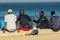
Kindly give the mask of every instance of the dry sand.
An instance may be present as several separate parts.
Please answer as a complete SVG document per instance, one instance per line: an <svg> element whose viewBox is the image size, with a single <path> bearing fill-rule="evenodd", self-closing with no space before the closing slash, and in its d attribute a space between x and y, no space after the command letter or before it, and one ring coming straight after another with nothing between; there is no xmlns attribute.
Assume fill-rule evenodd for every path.
<svg viewBox="0 0 60 40"><path fill-rule="evenodd" d="M50 29L41 29L40 31L39 29L39 34L37 35L31 35L29 36L24 34L29 33L33 30L27 31L29 32L25 31L20 31L20 33L15 32L11 33L7 32L6 33L2 33L2 30L0 33L0 40L60 40L60 31L56 32L54 32Z"/></svg>

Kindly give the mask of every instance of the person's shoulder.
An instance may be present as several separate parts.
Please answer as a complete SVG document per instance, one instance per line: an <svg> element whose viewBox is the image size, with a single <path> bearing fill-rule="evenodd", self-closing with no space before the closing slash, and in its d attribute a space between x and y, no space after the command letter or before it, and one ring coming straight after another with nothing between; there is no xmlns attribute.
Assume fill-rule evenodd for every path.
<svg viewBox="0 0 60 40"><path fill-rule="evenodd" d="M45 15L44 17L46 17Z"/></svg>
<svg viewBox="0 0 60 40"><path fill-rule="evenodd" d="M12 14L10 15L14 15L16 14Z"/></svg>
<svg viewBox="0 0 60 40"><path fill-rule="evenodd" d="M44 18L47 18L45 15Z"/></svg>
<svg viewBox="0 0 60 40"><path fill-rule="evenodd" d="M27 17L27 14L23 14L26 15Z"/></svg>
<svg viewBox="0 0 60 40"><path fill-rule="evenodd" d="M54 17L58 17L60 16L56 16Z"/></svg>
<svg viewBox="0 0 60 40"><path fill-rule="evenodd" d="M13 14L11 15L15 16L17 15Z"/></svg>
<svg viewBox="0 0 60 40"><path fill-rule="evenodd" d="M52 17L59 18L59 16L58 16L54 16Z"/></svg>
<svg viewBox="0 0 60 40"><path fill-rule="evenodd" d="M7 17L9 15L7 14L4 16Z"/></svg>
<svg viewBox="0 0 60 40"><path fill-rule="evenodd" d="M27 14L24 15L29 16Z"/></svg>
<svg viewBox="0 0 60 40"><path fill-rule="evenodd" d="M54 17L60 17L58 16L51 16Z"/></svg>
<svg viewBox="0 0 60 40"><path fill-rule="evenodd" d="M26 13L25 16L28 16Z"/></svg>
<svg viewBox="0 0 60 40"><path fill-rule="evenodd" d="M17 18L15 14L11 14L12 17Z"/></svg>

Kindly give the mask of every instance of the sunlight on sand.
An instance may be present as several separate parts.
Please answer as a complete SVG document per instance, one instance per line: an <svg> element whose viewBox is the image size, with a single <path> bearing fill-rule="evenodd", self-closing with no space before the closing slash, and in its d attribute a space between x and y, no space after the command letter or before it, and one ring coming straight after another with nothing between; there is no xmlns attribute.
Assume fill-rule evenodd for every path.
<svg viewBox="0 0 60 40"><path fill-rule="evenodd" d="M16 32L11 33L7 32L6 33L2 33L2 30L0 33L0 40L60 40L60 31L56 32L54 32L50 29L41 29L40 31L39 29L39 34L37 35L31 35L29 36L24 34L30 33L32 30L28 31L29 32L25 31L20 31L20 33Z"/></svg>

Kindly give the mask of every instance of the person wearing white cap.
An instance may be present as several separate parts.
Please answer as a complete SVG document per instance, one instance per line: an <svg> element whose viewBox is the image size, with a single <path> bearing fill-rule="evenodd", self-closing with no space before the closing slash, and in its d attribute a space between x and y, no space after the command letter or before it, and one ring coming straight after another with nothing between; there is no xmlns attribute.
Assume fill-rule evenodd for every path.
<svg viewBox="0 0 60 40"><path fill-rule="evenodd" d="M16 23L17 17L13 14L12 13L12 9L8 9L8 13L9 14L5 15L4 20L5 24L4 31L3 30L4 34L6 30L9 32L14 32L16 29Z"/></svg>
<svg viewBox="0 0 60 40"><path fill-rule="evenodd" d="M8 9L8 13L12 13L12 9Z"/></svg>

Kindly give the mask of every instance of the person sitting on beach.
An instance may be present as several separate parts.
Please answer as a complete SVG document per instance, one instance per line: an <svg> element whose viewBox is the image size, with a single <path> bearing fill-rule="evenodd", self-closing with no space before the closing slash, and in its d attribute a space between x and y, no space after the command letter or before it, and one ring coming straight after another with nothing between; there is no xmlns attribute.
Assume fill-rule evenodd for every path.
<svg viewBox="0 0 60 40"><path fill-rule="evenodd" d="M4 31L12 32L16 31L16 23L17 17L13 14L12 13L12 9L8 9L8 13L9 14L5 15L4 19L5 25L3 32L4 33L6 32Z"/></svg>
<svg viewBox="0 0 60 40"><path fill-rule="evenodd" d="M55 11L51 11L51 15L50 22L50 28L54 31L58 31L60 29L59 22L59 16L57 16L55 15Z"/></svg>
<svg viewBox="0 0 60 40"><path fill-rule="evenodd" d="M22 8L19 12L19 15L17 19L17 22L20 22L20 24L18 28L18 30L29 31L31 28L31 22L32 24L30 17L28 15L24 14L24 10Z"/></svg>
<svg viewBox="0 0 60 40"><path fill-rule="evenodd" d="M40 17L39 18L37 21L35 19L34 22L37 23L37 28L43 29L48 28L49 28L49 22L47 17L45 16L44 15L44 11L40 11L39 14Z"/></svg>

